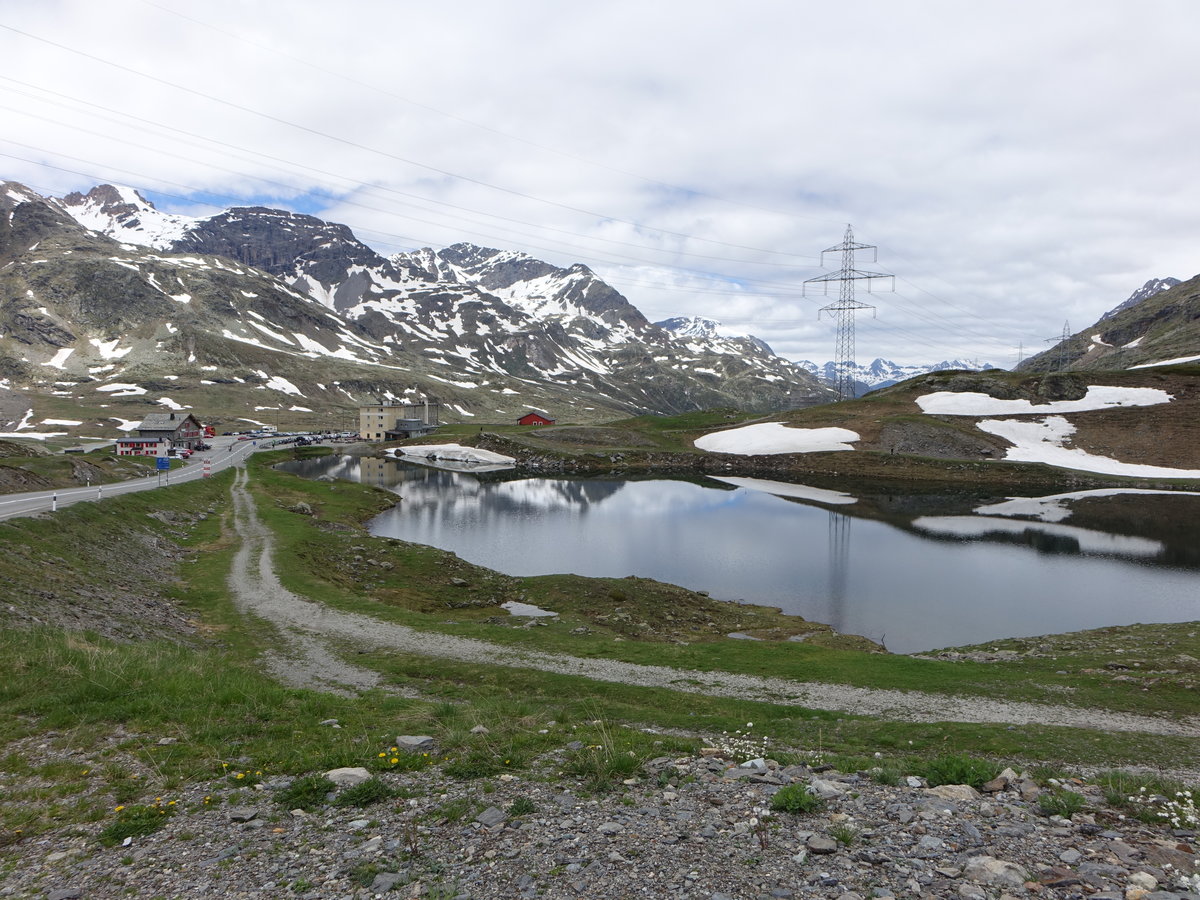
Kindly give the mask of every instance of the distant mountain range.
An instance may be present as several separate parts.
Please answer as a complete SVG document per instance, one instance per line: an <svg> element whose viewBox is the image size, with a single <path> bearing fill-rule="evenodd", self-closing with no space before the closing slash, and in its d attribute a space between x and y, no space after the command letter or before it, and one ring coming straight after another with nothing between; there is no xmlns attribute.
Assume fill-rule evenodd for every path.
<svg viewBox="0 0 1200 900"><path fill-rule="evenodd" d="M921 374L938 371L951 370L981 371L994 368L991 364L974 361L953 360L930 364L900 364L877 357L869 364L855 364L853 374L857 395L893 384ZM749 335L730 336L719 321L702 317L674 317L654 323L671 332L679 339L695 338L710 341L728 341L735 340L750 341L766 352L772 351L764 341ZM824 384L836 385L836 363L831 361L820 364L801 359L797 364L810 372Z"/></svg>
<svg viewBox="0 0 1200 900"><path fill-rule="evenodd" d="M877 357L870 363L853 365L852 372L856 396L897 383L922 374L950 370L980 371L997 368L989 363L963 360L949 360L931 364L900 364ZM830 361L820 364L801 359L798 364L810 371L826 384L836 384L836 362Z"/></svg>
<svg viewBox="0 0 1200 900"><path fill-rule="evenodd" d="M309 216L259 207L237 208L199 219L161 213L134 190L106 185L55 200L10 181L0 186L0 386L0 432L38 419L25 414L36 405L60 413L52 418L82 418L103 400L117 422L133 419L145 405L190 407L205 414L263 422L337 415L360 402L430 397L443 403L443 420L508 421L533 406L569 422L726 406L769 411L826 402L833 393L806 370L752 339L693 336L682 339L648 321L627 299L583 265L560 268L521 253L462 244L383 257L357 239L347 227Z"/></svg>

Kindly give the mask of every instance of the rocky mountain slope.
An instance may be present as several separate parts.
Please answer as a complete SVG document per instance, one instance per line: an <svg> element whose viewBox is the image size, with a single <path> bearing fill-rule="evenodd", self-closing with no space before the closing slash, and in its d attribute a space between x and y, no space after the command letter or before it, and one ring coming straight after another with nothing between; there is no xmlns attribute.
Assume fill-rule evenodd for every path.
<svg viewBox="0 0 1200 900"><path fill-rule="evenodd" d="M561 419L585 421L629 413L666 413L727 405L767 411L812 405L832 395L807 372L759 344L697 338L682 343L649 322L628 300L580 264L564 270L523 254L463 244L384 257L357 240L349 228L308 216L264 208L240 208L197 219L162 214L133 190L108 186L54 200L15 183L0 184L0 375L7 389L0 410L0 431L81 420L105 400L110 412L79 425L88 432L141 418L148 406L189 407L205 416L300 425L345 423L348 408L373 399L430 397L443 403L443 421L508 421L531 406L549 410Z"/></svg>
<svg viewBox="0 0 1200 900"><path fill-rule="evenodd" d="M1173 278L1151 280L1129 298L1104 315L1098 322L1071 335L1068 340L1024 361L1018 368L1022 371L1043 372L1064 368L1075 370L1129 369L1183 361L1200 362L1200 275L1183 282Z"/></svg>

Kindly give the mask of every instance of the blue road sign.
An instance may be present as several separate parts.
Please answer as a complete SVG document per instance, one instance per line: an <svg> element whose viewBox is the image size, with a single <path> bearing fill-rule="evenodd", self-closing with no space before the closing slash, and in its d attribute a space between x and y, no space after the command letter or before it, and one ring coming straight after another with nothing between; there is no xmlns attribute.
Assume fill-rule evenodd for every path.
<svg viewBox="0 0 1200 900"><path fill-rule="evenodd" d="M156 457L156 470L169 470L170 466L170 461L168 457L160 457Z"/></svg>

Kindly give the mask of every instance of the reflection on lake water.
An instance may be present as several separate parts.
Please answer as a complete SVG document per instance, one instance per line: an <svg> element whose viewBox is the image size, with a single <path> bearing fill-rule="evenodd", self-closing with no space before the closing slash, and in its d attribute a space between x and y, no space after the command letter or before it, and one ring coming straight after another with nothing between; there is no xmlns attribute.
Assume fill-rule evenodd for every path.
<svg viewBox="0 0 1200 900"><path fill-rule="evenodd" d="M1070 495L987 516L972 511L983 503L895 495L871 496L849 484L835 491L742 479L704 481L478 477L376 458L329 457L283 465L298 474L359 480L396 491L404 500L370 524L374 534L441 547L474 563L514 575L569 573L592 576L640 575L708 592L715 598L764 604L885 643L893 652L912 652L946 646L1136 622L1190 621L1200 617L1200 497L1147 494L1089 499ZM1041 516L1038 520L1010 518L1011 514Z"/></svg>

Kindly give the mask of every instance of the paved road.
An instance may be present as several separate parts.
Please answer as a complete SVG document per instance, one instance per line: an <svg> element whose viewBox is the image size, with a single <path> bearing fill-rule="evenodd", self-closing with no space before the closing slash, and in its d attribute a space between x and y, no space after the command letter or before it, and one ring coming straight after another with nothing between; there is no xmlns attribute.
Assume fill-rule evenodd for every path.
<svg viewBox="0 0 1200 900"><path fill-rule="evenodd" d="M159 474L127 481L87 487L61 489L0 496L0 520L57 509L77 502L94 501L130 492L155 489L204 477L203 461L210 460L210 472L214 474L232 465L239 464L250 453L262 447L270 441L242 441L223 437L212 439L213 449L195 454L181 467Z"/></svg>

